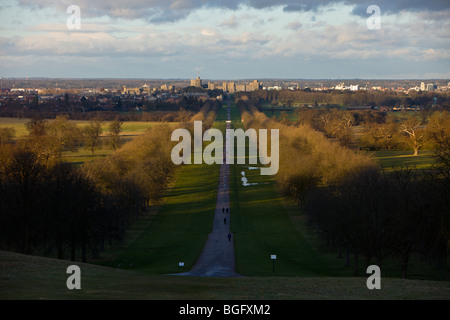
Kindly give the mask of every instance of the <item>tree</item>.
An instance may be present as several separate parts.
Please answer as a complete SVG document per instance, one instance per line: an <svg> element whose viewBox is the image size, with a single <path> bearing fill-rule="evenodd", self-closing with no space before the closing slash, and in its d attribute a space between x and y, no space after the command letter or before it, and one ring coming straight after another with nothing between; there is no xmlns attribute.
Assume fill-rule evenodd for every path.
<svg viewBox="0 0 450 320"><path fill-rule="evenodd" d="M442 240L446 249L447 280L448 278L450 281L450 115L447 111L442 113L436 113L431 116L427 128L427 137L435 148L434 155L436 159L435 171L436 169L435 184L436 188L435 192L438 194L442 204L440 209L438 211L439 236Z"/></svg>
<svg viewBox="0 0 450 320"><path fill-rule="evenodd" d="M391 196L395 193L395 201L392 201L392 216L395 218L393 234L395 235L395 241L392 241L392 247L396 247L401 261L401 277L406 279L409 260L415 245L421 242L419 238L420 232L417 231L425 224L422 218L428 208L421 201L424 192L423 183L417 171L407 167L393 170L390 176L389 185L393 188Z"/></svg>
<svg viewBox="0 0 450 320"><path fill-rule="evenodd" d="M100 144L100 138L102 131L102 120L98 119L94 119L90 121L88 125L84 128L83 133L85 141L85 148L91 151L93 156L95 151L95 150L99 148Z"/></svg>
<svg viewBox="0 0 450 320"><path fill-rule="evenodd" d="M419 150L422 146L425 135L425 133L422 127L422 123L420 119L413 117L401 122L401 131L407 135L407 139L409 143L412 147L414 151L414 156L417 156L419 154Z"/></svg>
<svg viewBox="0 0 450 320"><path fill-rule="evenodd" d="M29 122L26 123L26 127L29 135L32 136L42 136L46 134L47 132L47 121L43 119L32 118Z"/></svg>
<svg viewBox="0 0 450 320"><path fill-rule="evenodd" d="M69 104L70 98L68 93L65 93L64 98L64 102L66 109L68 108Z"/></svg>
<svg viewBox="0 0 450 320"><path fill-rule="evenodd" d="M0 187L0 205L2 213L9 216L9 222L14 228L10 229L11 234L9 236L10 240L16 238L19 249L22 253L30 254L32 250L32 243L42 235L36 225L41 225L42 204L45 199L42 186L45 180L45 168L40 164L37 156L35 153L22 149L17 149L14 152L10 161L5 170L5 176L1 178Z"/></svg>
<svg viewBox="0 0 450 320"><path fill-rule="evenodd" d="M68 116L57 116L55 120L49 123L48 128L48 134L53 135L59 142L59 152L66 150L74 151L77 149L81 135L81 131L80 130L75 123L68 122Z"/></svg>
<svg viewBox="0 0 450 320"><path fill-rule="evenodd" d="M11 127L7 127L3 128L0 128L0 145L3 145L8 143L12 143L14 140L16 132L15 128Z"/></svg>
<svg viewBox="0 0 450 320"><path fill-rule="evenodd" d="M188 122L190 119L190 113L186 111L183 107L180 107L180 108L177 114L177 121L180 122Z"/></svg>
<svg viewBox="0 0 450 320"><path fill-rule="evenodd" d="M123 122L118 118L117 117L114 121L109 124L108 129L109 127L108 142L113 151L117 151L116 150L120 145L120 134L122 130L122 126Z"/></svg>
<svg viewBox="0 0 450 320"><path fill-rule="evenodd" d="M426 130L426 136L433 146L435 150L435 155L439 163L448 167L450 167L450 112L435 112L430 118Z"/></svg>
<svg viewBox="0 0 450 320"><path fill-rule="evenodd" d="M287 112L285 111L281 111L280 114L279 119L280 123L281 123L285 125L289 125L290 123Z"/></svg>
<svg viewBox="0 0 450 320"><path fill-rule="evenodd" d="M389 119L386 122L379 125L378 129L380 137L380 143L382 147L387 149L390 150L395 147L398 143L398 140L399 130L398 126L393 120Z"/></svg>
<svg viewBox="0 0 450 320"><path fill-rule="evenodd" d="M24 144L27 149L34 153L43 164L47 165L50 160L57 158L61 156L60 143L55 135L49 134L49 124L47 120L39 119L33 119L26 124L29 133L26 139L21 142L21 144Z"/></svg>

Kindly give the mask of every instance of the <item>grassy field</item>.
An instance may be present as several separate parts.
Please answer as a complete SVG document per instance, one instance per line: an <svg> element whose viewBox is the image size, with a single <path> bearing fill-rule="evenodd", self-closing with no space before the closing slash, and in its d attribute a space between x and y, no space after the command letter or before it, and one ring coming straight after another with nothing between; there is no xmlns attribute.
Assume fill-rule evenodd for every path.
<svg viewBox="0 0 450 320"><path fill-rule="evenodd" d="M123 122L121 136L130 136L142 134L145 130L161 123L157 122L145 122L131 121ZM16 131L16 137L20 138L28 133L26 129L26 123L32 119L24 118L21 119L17 118L10 118L0 117L0 127L13 127ZM81 127L85 126L90 122L83 120L69 120L69 121ZM108 125L113 121L105 121L102 126L103 131L103 135L106 135L108 131ZM50 122L53 120L49 120Z"/></svg>
<svg viewBox="0 0 450 320"><path fill-rule="evenodd" d="M274 181L266 176L261 176L258 170L250 170L247 166L235 165L232 174L232 206L231 227L235 237L237 272L244 275L253 276L342 276L350 273L345 269L342 262L325 255L319 249L320 243L307 241L306 228L302 233L292 219L290 213L283 202L287 201L279 196ZM241 182L242 171L250 184L257 183L257 185L244 186ZM270 258L271 254L276 254L275 269Z"/></svg>
<svg viewBox="0 0 450 320"><path fill-rule="evenodd" d="M282 198L276 188L276 183L273 177L260 175L260 170L248 165L233 165L231 172L231 195L232 205L231 228L235 236L237 272L244 275L255 276L340 276L348 274L342 263L332 255L322 252L320 242L307 230L303 218L288 199ZM241 180L244 174L250 184L249 186L244 186ZM274 266L270 257L273 253L278 256ZM236 123L235 127L242 127L241 123Z"/></svg>
<svg viewBox="0 0 450 320"><path fill-rule="evenodd" d="M370 152L373 156L379 163L381 167L387 170L397 167L406 166L411 167L415 167L419 169L430 168L434 164L435 160L433 157L433 152L429 150L423 151L419 151L419 156L414 156L412 151L396 150L382 150L378 151Z"/></svg>
<svg viewBox="0 0 450 320"><path fill-rule="evenodd" d="M275 107L273 113L272 110L264 110L263 112L267 117L271 118L275 117L276 119L280 119L280 116L282 111L277 111ZM292 111L284 111L287 115L287 119L292 122L296 122L298 119L298 115Z"/></svg>
<svg viewBox="0 0 450 320"><path fill-rule="evenodd" d="M203 300L290 299L450 299L450 286L448 282L417 280L405 280L382 277L380 290L367 290L365 277L261 277L227 278L204 278L156 275L151 275L129 270L123 270L87 264L0 251L0 299L34 299L38 300L53 299L115 299L192 300L199 299ZM81 272L81 290L68 290L66 286L67 274L67 267L73 264L79 265Z"/></svg>
<svg viewBox="0 0 450 320"><path fill-rule="evenodd" d="M156 122L127 121L123 122L121 136L126 139L144 133L147 129L161 124L161 122ZM26 123L27 123L32 119L25 118L21 119L17 118L10 118L0 117L0 128L5 127L13 127L16 131L16 137L20 138L28 134L26 127ZM74 123L81 128L85 127L90 122L86 120L69 120L69 122ZM106 136L109 131L108 126L113 121L105 121L102 125L102 129L103 131L102 136ZM170 123L170 125L176 126L178 123ZM50 118L49 122L53 121Z"/></svg>
<svg viewBox="0 0 450 320"><path fill-rule="evenodd" d="M171 191L165 196L163 205L158 213L143 223L147 225L142 229L136 239L117 250L117 257L101 264L124 269L129 269L152 274L164 274L182 272L190 269L200 254L208 235L211 231L216 203L218 178L219 174L219 165L199 165L191 164L178 168ZM184 262L184 267L180 268L177 263ZM223 117L224 109L219 115Z"/></svg>
<svg viewBox="0 0 450 320"><path fill-rule="evenodd" d="M195 165L181 167L176 176L176 180L170 193L165 198L165 202L159 213L147 222L147 226L133 242L119 251L117 258L104 264L110 266L125 269L137 270L147 273L160 274L181 272L189 269L194 264L202 249L208 235L211 231L213 217L216 201L218 166ZM186 264L182 270L177 264L182 261Z"/></svg>
<svg viewBox="0 0 450 320"><path fill-rule="evenodd" d="M78 164L94 160L98 158L102 158L112 153L111 149L104 145L103 145L93 154L88 150L80 147L76 152L70 151L64 151L63 154L65 161ZM125 143L144 133L148 129L160 125L160 122L149 122L128 121L123 122L121 135L120 133L122 143ZM26 127L26 123L32 119L6 118L0 117L0 128L5 127L13 127L16 131L16 138L21 138L28 134ZM105 121L102 125L103 132L101 138L104 142L108 133L108 126L112 121ZM82 128L87 125L90 121L78 120L68 120ZM175 127L179 123L169 123Z"/></svg>
<svg viewBox="0 0 450 320"><path fill-rule="evenodd" d="M151 213L139 220L128 232L129 237L123 246L107 251L97 265L44 258L0 251L0 299L175 299L182 300L205 299L239 300L256 299L450 299L450 286L448 282L421 280L404 280L390 277L383 266L381 290L367 290L365 277L350 277L352 268L344 267L343 259L338 259L335 253L328 252L320 239L308 229L303 216L297 211L293 203L279 195L272 177L260 176L259 171L244 165L233 165L231 172L231 224L236 250L237 272L247 277L231 278L202 278L177 276L169 274L187 271L195 263L211 230L217 191L218 165L185 165L178 169L170 190L165 197L164 203L157 214ZM66 288L66 268L73 263L81 267L82 289L71 291ZM235 126L239 126L239 112L233 107L232 112ZM258 183L250 186L243 186L241 180L243 171L249 183ZM271 253L277 255L275 270L270 259ZM218 114L218 120L224 120L224 108ZM180 261L186 262L184 269L177 266Z"/></svg>

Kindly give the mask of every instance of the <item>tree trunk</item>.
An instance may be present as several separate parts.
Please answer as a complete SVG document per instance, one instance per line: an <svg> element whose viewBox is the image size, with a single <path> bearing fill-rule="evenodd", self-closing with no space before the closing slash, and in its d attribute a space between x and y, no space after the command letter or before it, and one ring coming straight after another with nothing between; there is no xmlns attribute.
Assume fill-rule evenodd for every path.
<svg viewBox="0 0 450 320"><path fill-rule="evenodd" d="M447 245L447 251L446 262L447 280L450 281L450 235L448 236Z"/></svg>
<svg viewBox="0 0 450 320"><path fill-rule="evenodd" d="M58 242L58 249L57 247L58 253L58 259L63 259L63 244L60 242Z"/></svg>
<svg viewBox="0 0 450 320"><path fill-rule="evenodd" d="M407 275L408 263L409 261L410 251L408 247L403 253L402 256L401 273L401 278L406 279Z"/></svg>
<svg viewBox="0 0 450 320"><path fill-rule="evenodd" d="M345 266L348 267L350 266L350 254L348 250L346 252L346 259Z"/></svg>
<svg viewBox="0 0 450 320"><path fill-rule="evenodd" d="M358 274L358 254L356 253L354 253L354 270L353 275L357 276Z"/></svg>
<svg viewBox="0 0 450 320"><path fill-rule="evenodd" d="M371 266L371 256L367 254L365 256L365 262L367 268L370 264Z"/></svg>
<svg viewBox="0 0 450 320"><path fill-rule="evenodd" d="M81 247L82 251L81 253L82 257L82 262L86 263L87 261L87 252L86 243L83 239L82 245L82 249Z"/></svg>
<svg viewBox="0 0 450 320"><path fill-rule="evenodd" d="M29 229L28 225L25 226L24 237L24 243L23 252L26 254L31 254L31 250L29 236Z"/></svg>
<svg viewBox="0 0 450 320"><path fill-rule="evenodd" d="M75 248L75 243L72 239L71 244L71 261L75 261L75 256L76 258L75 251L76 251Z"/></svg>
<svg viewBox="0 0 450 320"><path fill-rule="evenodd" d="M418 147L414 147L414 154L412 155L417 156L419 155L419 148Z"/></svg>

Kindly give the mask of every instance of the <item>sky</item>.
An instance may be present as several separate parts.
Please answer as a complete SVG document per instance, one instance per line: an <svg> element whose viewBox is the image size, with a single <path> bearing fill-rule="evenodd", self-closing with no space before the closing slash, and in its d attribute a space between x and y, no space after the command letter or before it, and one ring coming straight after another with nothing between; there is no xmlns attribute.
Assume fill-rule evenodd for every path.
<svg viewBox="0 0 450 320"><path fill-rule="evenodd" d="M450 79L450 0L371 0L367 2L359 0L158 0L1 0L0 5L0 77L115 78L191 79L199 76L204 79L261 79L270 78L303 79ZM73 11L66 11L71 4L80 8L80 29L68 28L74 21ZM380 13L378 20L375 11L367 10L370 5L378 6ZM372 28L377 21L379 28Z"/></svg>

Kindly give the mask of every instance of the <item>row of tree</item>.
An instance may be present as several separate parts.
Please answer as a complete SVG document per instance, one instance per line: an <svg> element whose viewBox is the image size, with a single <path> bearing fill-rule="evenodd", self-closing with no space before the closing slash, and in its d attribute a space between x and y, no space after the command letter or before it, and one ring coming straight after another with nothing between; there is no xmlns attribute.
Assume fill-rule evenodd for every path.
<svg viewBox="0 0 450 320"><path fill-rule="evenodd" d="M170 139L173 128L165 123L151 128L142 135L118 149L110 156L79 166L62 162L62 158L56 158L51 161L45 156L47 144L39 140L46 136L53 126L41 121L34 121L29 124L30 137L26 137L27 142L7 143L0 144L0 248L32 254L55 255L62 259L70 255L70 259L75 260L80 253L83 263L90 256L96 258L105 247L122 241L128 226L146 211L149 206L159 203L175 168L170 156L173 143ZM65 139L71 134L67 127L62 126L57 143L67 148L71 142ZM212 103L209 108L203 108L200 116L209 119L217 112ZM120 122L116 122L111 132L120 130ZM70 126L63 118L60 123ZM193 125L186 123L181 125L188 127Z"/></svg>
<svg viewBox="0 0 450 320"><path fill-rule="evenodd" d="M104 144L115 151L120 145L120 137L123 122L117 118L107 125L108 132L105 137L102 137L104 122L99 119L94 119L88 122L85 126L81 127L67 118L62 116L50 121L43 119L33 119L26 123L28 135L15 140L15 129L7 127L0 129L0 144L15 143L26 149L30 150L35 154L45 163L61 161L63 151L69 151L76 152L81 146L87 149L93 153Z"/></svg>
<svg viewBox="0 0 450 320"><path fill-rule="evenodd" d="M442 113L431 121L430 125L433 129L435 155L438 160L433 170L419 171L408 168L403 168L386 173L380 171L377 164L370 158L341 146L307 124L292 125L268 118L247 100L242 99L237 102L245 127L273 129L279 129L280 137L280 168L276 178L281 191L293 197L312 225L331 246L346 254L348 260L351 254L354 258L355 274L358 270L358 259L363 256L365 265L370 265L374 260L380 266L385 258L389 257L401 260L401 275L406 277L411 254L418 253L429 260L436 261L442 267L446 265L448 270L450 263L450 126Z"/></svg>
<svg viewBox="0 0 450 320"><path fill-rule="evenodd" d="M347 176L341 183L313 188L309 191L304 204L304 210L311 223L332 248L339 249L339 255L345 254L348 260L351 254L354 258L354 275L358 274L359 258L364 258L364 267L374 263L381 267L386 258L393 258L400 263L401 276L406 278L411 257L414 253L419 255L424 261L435 262L437 267L441 269L448 268L448 248L450 231L449 227L448 182L439 171L420 171L405 167L395 169L389 172L382 172L374 169L361 171Z"/></svg>
<svg viewBox="0 0 450 320"><path fill-rule="evenodd" d="M450 113L447 111L440 111L416 113L397 115L390 113L386 113L375 111L357 112L338 109L304 109L298 108L293 113L295 120L291 121L288 114L285 110L280 113L279 120L282 124L289 125L303 125L308 124L314 129L325 133L327 137L337 139L344 146L357 146L362 149L376 150L385 149L390 150L394 149L407 150L413 150L413 155L418 155L421 148L433 148L439 130L450 130Z"/></svg>
<svg viewBox="0 0 450 320"><path fill-rule="evenodd" d="M407 94L393 91L347 91L334 90L322 91L313 91L306 89L304 90L259 90L249 93L236 93L238 97L246 95L256 104L262 102L269 103L274 106L295 106L300 107L305 105L338 107L341 106L349 107L356 106L367 106L406 107L419 106L427 108L442 108L446 110L450 110L450 95L446 92L411 92Z"/></svg>
<svg viewBox="0 0 450 320"><path fill-rule="evenodd" d="M49 255L56 252L59 259L65 258L67 249L70 249L70 259L75 260L77 252L81 252L81 258L85 263L89 249L96 256L106 242L111 243L121 240L124 234L124 222L125 214L118 206L124 199L119 197L111 197L101 192L94 182L85 175L79 167L60 162L50 166L43 164L37 154L20 146L9 146L1 146L2 158L0 169L0 247L7 250L17 251L29 254L34 253Z"/></svg>
<svg viewBox="0 0 450 320"><path fill-rule="evenodd" d="M358 142L362 148L379 150L377 149L413 149L414 155L418 155L421 148L426 147L432 149L436 148L436 144L439 144L443 137L449 135L450 129L450 113L446 111L437 111L424 121L419 117L415 116L411 116L396 122L394 118L390 118L384 123L370 123L363 126L362 134Z"/></svg>

